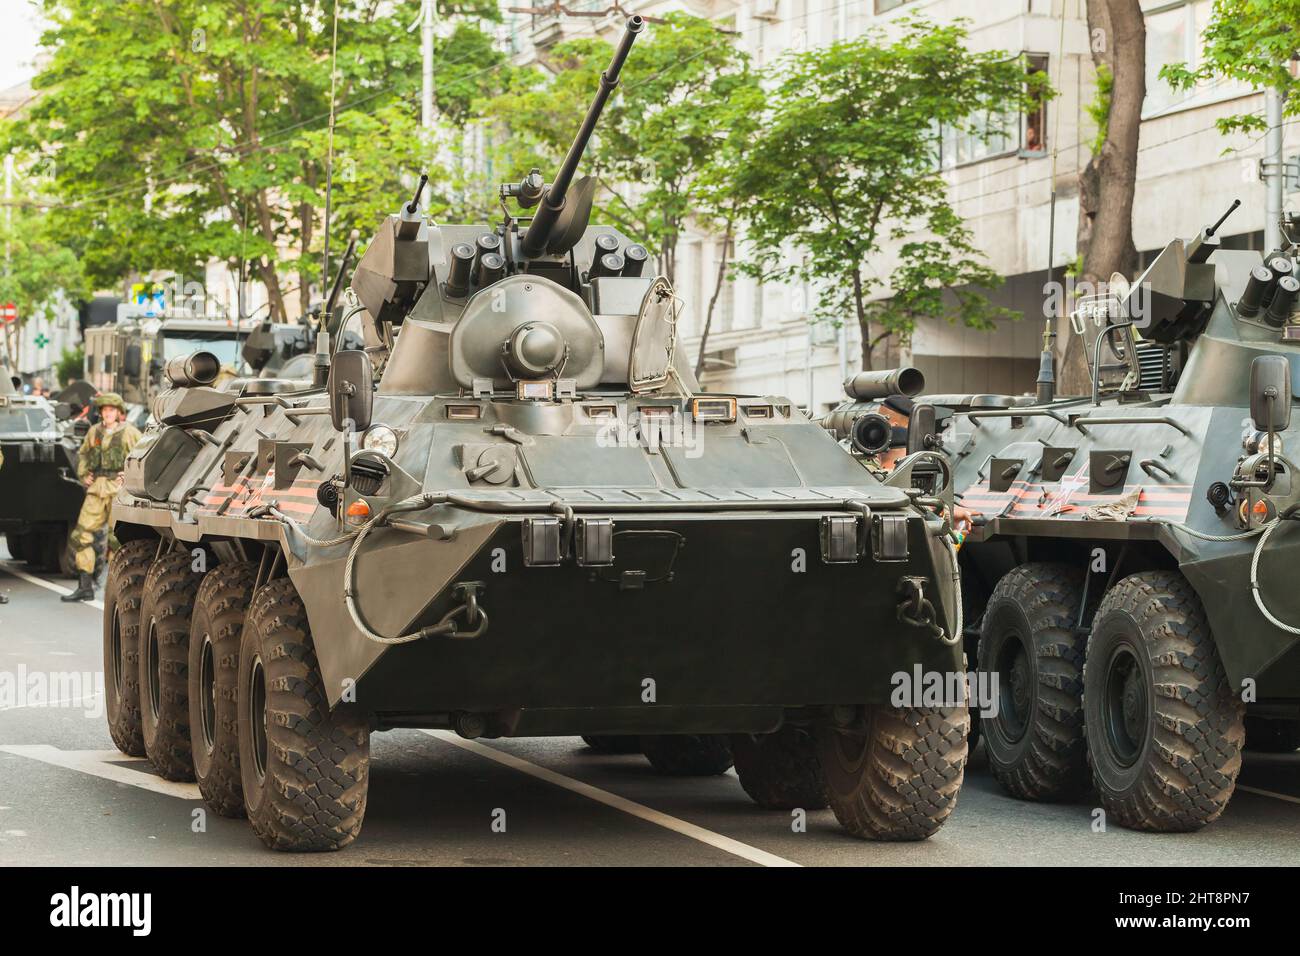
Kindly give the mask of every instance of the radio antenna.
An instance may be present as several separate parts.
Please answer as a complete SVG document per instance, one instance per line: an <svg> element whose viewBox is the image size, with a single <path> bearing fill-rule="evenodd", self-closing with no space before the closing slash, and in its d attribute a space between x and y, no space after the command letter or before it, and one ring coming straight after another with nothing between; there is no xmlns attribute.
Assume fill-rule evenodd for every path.
<svg viewBox="0 0 1300 956"><path fill-rule="evenodd" d="M332 172L334 145L337 67L337 44L339 9L338 0L334 0L331 59L330 96L326 174L326 204L324 222L324 240L322 282L322 289L328 288L330 281L330 236L332 205Z"/></svg>

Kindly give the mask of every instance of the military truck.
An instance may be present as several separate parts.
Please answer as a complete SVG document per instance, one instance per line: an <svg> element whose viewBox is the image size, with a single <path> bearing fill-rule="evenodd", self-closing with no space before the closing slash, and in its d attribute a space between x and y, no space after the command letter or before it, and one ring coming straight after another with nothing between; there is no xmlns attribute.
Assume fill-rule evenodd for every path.
<svg viewBox="0 0 1300 956"><path fill-rule="evenodd" d="M967 712L963 702L896 700L897 675L958 673L961 663L955 557L931 498L911 485L904 465L885 483L864 472L784 397L701 393L676 343L679 299L665 278L648 273L647 250L612 228L589 224L595 178L573 178L588 140L644 21L631 17L568 156L548 185L538 171L501 189L505 214L498 224L432 226L418 204L425 180L370 241L350 280L371 350L335 349L320 336L312 382L257 379L236 391L211 388L219 361L203 352L172 362L148 432L129 460L113 519L123 545L112 560L103 605L109 730L124 753L146 754L166 779L194 779L214 812L246 816L267 846L289 850L337 849L356 838L366 807L370 733L395 728L445 728L468 738L548 735L631 736L667 772L715 772L734 758L743 787L762 807L826 807L856 836L887 840L924 839L953 811L966 759Z"/></svg>
<svg viewBox="0 0 1300 956"><path fill-rule="evenodd" d="M1092 394L1068 398L1055 395L1054 349L1048 336L1036 396L936 395L918 397L912 421L919 443L943 453L955 475L956 501L978 515L961 552L969 658L976 661L994 713L979 721L993 774L1011 795L1030 800L1070 800L1094 787L1109 818L1128 828L1188 832L1214 821L1229 803L1241 765L1243 746L1282 751L1300 748L1300 594L1292 583L1291 564L1300 542L1291 520L1300 514L1300 475L1286 453L1298 436L1290 415L1300 365L1295 244L1269 254L1223 248L1217 231L1223 219L1189 241L1171 241L1132 285L1116 275L1107 290L1081 299L1071 321L1089 343Z"/></svg>
<svg viewBox="0 0 1300 956"><path fill-rule="evenodd" d="M314 338L311 327L303 322L238 321L176 313L154 318L125 320L114 324L85 330L85 367L87 380L98 390L121 393L131 410L128 417L140 428L146 424L152 399L167 384L163 372L168 362L200 350L215 355L223 370L221 378L270 377L310 377L310 364ZM348 341L360 342L354 331Z"/></svg>
<svg viewBox="0 0 1300 956"><path fill-rule="evenodd" d="M4 533L8 550L12 558L26 562L40 570L70 575L75 573L67 550L67 537L75 524L85 492L75 473L79 441L69 424L70 408L36 395L23 395L15 388L7 371L0 375L0 503L0 532Z"/></svg>

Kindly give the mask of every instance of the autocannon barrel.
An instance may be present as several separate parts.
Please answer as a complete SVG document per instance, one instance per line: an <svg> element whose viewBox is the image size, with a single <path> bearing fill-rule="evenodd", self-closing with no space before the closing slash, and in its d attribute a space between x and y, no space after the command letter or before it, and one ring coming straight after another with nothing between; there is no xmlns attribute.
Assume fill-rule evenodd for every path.
<svg viewBox="0 0 1300 956"><path fill-rule="evenodd" d="M925 378L921 371L913 367L902 367L897 369L876 371L866 371L858 373L843 383L847 396L860 401L880 399L899 394L911 397L920 393L925 388Z"/></svg>
<svg viewBox="0 0 1300 956"><path fill-rule="evenodd" d="M531 257L541 255L545 249L560 212L564 207L567 192L608 98L617 85L619 75L637 35L644 30L645 20L639 16L631 16L627 21L624 33L615 50L609 65L600 78L599 89L567 153L523 238L522 245L524 254Z"/></svg>

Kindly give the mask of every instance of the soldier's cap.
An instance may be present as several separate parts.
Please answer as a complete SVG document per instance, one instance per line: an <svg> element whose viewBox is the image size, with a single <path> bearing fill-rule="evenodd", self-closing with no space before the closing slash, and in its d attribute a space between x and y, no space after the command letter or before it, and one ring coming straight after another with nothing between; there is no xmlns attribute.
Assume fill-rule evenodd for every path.
<svg viewBox="0 0 1300 956"><path fill-rule="evenodd" d="M107 406L116 407L124 413L126 413L127 409L124 401L119 394L111 392L104 392L95 396L93 401L96 408L102 408Z"/></svg>

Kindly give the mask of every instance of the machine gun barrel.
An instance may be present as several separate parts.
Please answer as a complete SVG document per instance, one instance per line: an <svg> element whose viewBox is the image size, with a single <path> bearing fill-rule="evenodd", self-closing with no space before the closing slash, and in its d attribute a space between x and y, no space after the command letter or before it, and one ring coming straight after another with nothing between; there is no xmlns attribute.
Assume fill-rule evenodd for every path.
<svg viewBox="0 0 1300 956"><path fill-rule="evenodd" d="M564 205L567 192L608 98L617 85L619 75L637 35L645 28L645 19L634 15L627 20L626 27L608 67L601 76L599 89L565 157L523 238L522 246L524 254L531 257L540 255L545 249L552 230Z"/></svg>

